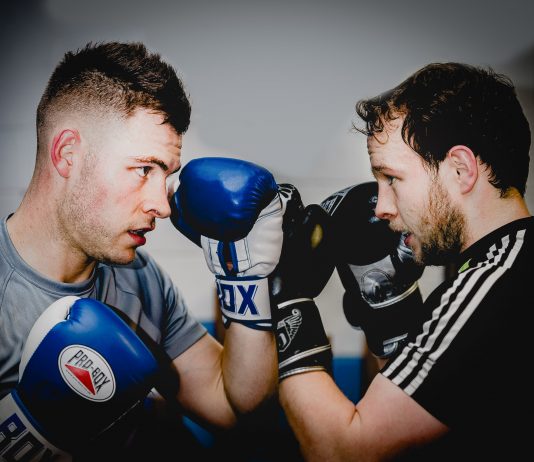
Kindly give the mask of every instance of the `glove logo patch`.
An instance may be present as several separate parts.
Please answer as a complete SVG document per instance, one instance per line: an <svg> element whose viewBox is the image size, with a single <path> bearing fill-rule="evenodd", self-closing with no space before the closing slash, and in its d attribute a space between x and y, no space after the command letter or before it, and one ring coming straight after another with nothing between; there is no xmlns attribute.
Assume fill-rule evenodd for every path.
<svg viewBox="0 0 534 462"><path fill-rule="evenodd" d="M333 215L334 212L344 199L345 197L354 186L350 186L333 194L324 200L320 205L329 215Z"/></svg>
<svg viewBox="0 0 534 462"><path fill-rule="evenodd" d="M291 343L291 342L296 335L302 323L302 315L300 310L296 308L292 310L291 315L284 318L277 323L277 339L279 353L285 351Z"/></svg>
<svg viewBox="0 0 534 462"><path fill-rule="evenodd" d="M227 284L217 281L218 294L223 310L243 316L246 316L248 310L252 316L258 316L259 314L258 310L254 302L254 298L257 290L257 285L253 284L248 286Z"/></svg>
<svg viewBox="0 0 534 462"><path fill-rule="evenodd" d="M395 297L398 291L404 289L397 283L398 287L394 284L395 269L389 255L378 262L368 265L358 265L348 264L351 270L358 283L363 297L371 307L378 308L380 304Z"/></svg>
<svg viewBox="0 0 534 462"><path fill-rule="evenodd" d="M84 345L70 345L62 350L58 359L58 364L61 375L64 380L71 389L79 395L89 400L99 402L103 402L111 399L115 392L115 380L111 368L105 359L96 351Z"/></svg>

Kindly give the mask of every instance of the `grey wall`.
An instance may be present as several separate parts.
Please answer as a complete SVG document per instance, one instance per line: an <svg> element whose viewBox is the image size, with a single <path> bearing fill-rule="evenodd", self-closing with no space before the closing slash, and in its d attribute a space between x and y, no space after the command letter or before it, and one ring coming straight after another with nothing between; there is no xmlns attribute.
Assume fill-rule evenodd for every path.
<svg viewBox="0 0 534 462"><path fill-rule="evenodd" d="M2 6L0 25L1 68L0 79L0 215L14 211L31 176L35 154L34 111L49 75L65 51L83 46L87 41L120 40L140 40L171 62L182 76L191 97L193 108L191 127L184 139L183 162L202 156L233 156L256 162L272 170L279 181L290 181L298 186L306 203L320 201L332 192L354 183L371 180L363 136L350 132L356 100L387 90L427 63L437 61L458 61L491 66L497 71L509 74L516 84L530 121L534 122L534 34L532 26L534 3L529 0L420 2L409 0L403 2L311 1L157 1L50 0L21 2ZM160 223L147 246L183 289L195 314L202 320L213 316L213 278L206 268L200 250L172 229L170 223ZM361 352L361 336L348 326L341 313L341 286L335 274L318 301L337 355ZM422 283L425 296L441 279L441 268L426 269ZM534 175L531 176L527 193L529 206L534 211Z"/></svg>

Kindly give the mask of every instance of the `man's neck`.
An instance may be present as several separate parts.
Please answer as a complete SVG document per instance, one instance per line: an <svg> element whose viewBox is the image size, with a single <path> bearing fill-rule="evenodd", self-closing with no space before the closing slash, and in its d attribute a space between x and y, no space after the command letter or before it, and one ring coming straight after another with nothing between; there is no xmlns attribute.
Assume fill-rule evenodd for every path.
<svg viewBox="0 0 534 462"><path fill-rule="evenodd" d="M531 216L524 200L516 191L508 197L489 200L484 200L474 206L471 211L467 211L469 223L466 241L463 250L464 250L491 232L513 221Z"/></svg>
<svg viewBox="0 0 534 462"><path fill-rule="evenodd" d="M26 195L17 211L7 220L7 229L14 246L21 258L34 269L48 278L59 282L70 283L82 282L90 277L94 269L96 262L77 250L64 239L64 234L60 230L55 211L51 209L55 206L42 200L38 203L32 202L32 198Z"/></svg>

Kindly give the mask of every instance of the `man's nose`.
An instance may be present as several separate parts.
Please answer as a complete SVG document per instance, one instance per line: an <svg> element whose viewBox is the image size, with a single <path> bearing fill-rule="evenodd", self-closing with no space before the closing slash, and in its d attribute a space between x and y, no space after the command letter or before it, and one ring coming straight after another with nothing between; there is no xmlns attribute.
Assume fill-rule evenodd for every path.
<svg viewBox="0 0 534 462"><path fill-rule="evenodd" d="M396 214L396 210L395 202L393 197L393 193L389 189L391 188L379 187L377 201L375 208L375 215L379 218L385 220L391 220Z"/></svg>
<svg viewBox="0 0 534 462"><path fill-rule="evenodd" d="M164 181L163 184L153 188L145 202L144 208L146 213L152 213L155 217L160 218L166 218L170 216L171 212L167 187Z"/></svg>

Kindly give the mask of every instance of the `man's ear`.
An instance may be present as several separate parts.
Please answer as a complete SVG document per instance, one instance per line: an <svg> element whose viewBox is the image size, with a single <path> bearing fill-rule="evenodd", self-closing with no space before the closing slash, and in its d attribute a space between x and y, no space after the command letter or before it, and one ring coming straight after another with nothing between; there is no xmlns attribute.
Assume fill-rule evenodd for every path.
<svg viewBox="0 0 534 462"><path fill-rule="evenodd" d="M66 178L69 177L72 169L74 157L80 151L81 143L79 132L73 129L65 129L59 133L53 138L50 155L54 166L60 175Z"/></svg>
<svg viewBox="0 0 534 462"><path fill-rule="evenodd" d="M457 145L450 149L447 154L447 158L450 162L451 168L454 169L456 180L460 188L460 193L465 194L471 192L478 178L478 163L476 157L470 148L463 145Z"/></svg>

